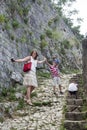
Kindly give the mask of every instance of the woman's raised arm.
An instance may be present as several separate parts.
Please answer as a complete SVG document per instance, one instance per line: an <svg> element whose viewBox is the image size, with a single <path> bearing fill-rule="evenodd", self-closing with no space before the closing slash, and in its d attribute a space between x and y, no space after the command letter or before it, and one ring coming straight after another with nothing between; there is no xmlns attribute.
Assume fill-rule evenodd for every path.
<svg viewBox="0 0 87 130"><path fill-rule="evenodd" d="M37 61L37 63L40 63L38 64L43 63L47 60L46 59L45 56L44 59L40 61Z"/></svg>
<svg viewBox="0 0 87 130"><path fill-rule="evenodd" d="M14 62L25 62L31 59L31 56L27 56L27 57L20 59L16 59L16 60L12 58L11 61Z"/></svg>

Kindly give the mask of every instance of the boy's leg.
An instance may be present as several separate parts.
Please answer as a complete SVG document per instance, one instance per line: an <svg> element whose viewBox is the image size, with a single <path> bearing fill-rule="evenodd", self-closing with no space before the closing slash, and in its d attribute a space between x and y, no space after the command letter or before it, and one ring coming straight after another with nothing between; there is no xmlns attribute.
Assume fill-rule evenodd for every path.
<svg viewBox="0 0 87 130"><path fill-rule="evenodd" d="M69 96L72 97L72 92L71 91L67 91L69 92Z"/></svg>
<svg viewBox="0 0 87 130"><path fill-rule="evenodd" d="M60 94L63 94L62 89L60 77L58 77L58 81Z"/></svg>
<svg viewBox="0 0 87 130"><path fill-rule="evenodd" d="M56 89L55 91L56 87L57 86L53 86L53 91L55 95L56 91Z"/></svg>
<svg viewBox="0 0 87 130"><path fill-rule="evenodd" d="M57 85L56 81L56 77L54 77L53 80L53 91L55 95L56 93L56 83Z"/></svg>
<svg viewBox="0 0 87 130"><path fill-rule="evenodd" d="M74 93L76 100L77 98L77 91L74 91L73 95Z"/></svg>
<svg viewBox="0 0 87 130"><path fill-rule="evenodd" d="M61 94L63 94L62 90L62 86L59 84L60 95Z"/></svg>

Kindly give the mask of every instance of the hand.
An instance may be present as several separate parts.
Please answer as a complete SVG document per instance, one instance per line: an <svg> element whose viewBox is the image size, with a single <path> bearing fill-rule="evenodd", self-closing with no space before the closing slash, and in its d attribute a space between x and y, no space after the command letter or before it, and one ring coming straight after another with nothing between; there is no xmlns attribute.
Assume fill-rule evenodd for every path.
<svg viewBox="0 0 87 130"><path fill-rule="evenodd" d="M16 61L12 58L11 57L11 62L15 62Z"/></svg>
<svg viewBox="0 0 87 130"><path fill-rule="evenodd" d="M44 57L44 61L48 60L46 59L48 58Z"/></svg>

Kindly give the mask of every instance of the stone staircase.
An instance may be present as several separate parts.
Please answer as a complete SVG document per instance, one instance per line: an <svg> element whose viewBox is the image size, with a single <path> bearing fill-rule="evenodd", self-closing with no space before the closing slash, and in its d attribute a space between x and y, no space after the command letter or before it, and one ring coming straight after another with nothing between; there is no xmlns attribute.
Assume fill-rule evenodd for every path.
<svg viewBox="0 0 87 130"><path fill-rule="evenodd" d="M82 86L80 86L81 82L82 78L81 80L81 75L77 75L71 78L74 79L79 85L79 92L78 90L77 98L73 96L74 97L69 97L71 96L67 95L66 102L66 108L65 117L64 126L66 129L67 130L87 130L87 106L86 108L87 104L87 99L84 97L83 92L84 92Z"/></svg>

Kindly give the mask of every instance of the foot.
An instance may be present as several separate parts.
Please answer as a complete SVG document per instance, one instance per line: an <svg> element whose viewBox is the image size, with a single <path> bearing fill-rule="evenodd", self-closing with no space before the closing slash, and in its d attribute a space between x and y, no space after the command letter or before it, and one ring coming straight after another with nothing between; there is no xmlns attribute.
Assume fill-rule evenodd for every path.
<svg viewBox="0 0 87 130"><path fill-rule="evenodd" d="M24 97L24 101L27 101L27 99L28 98Z"/></svg>
<svg viewBox="0 0 87 130"><path fill-rule="evenodd" d="M54 93L58 98L58 95L55 91Z"/></svg>
<svg viewBox="0 0 87 130"><path fill-rule="evenodd" d="M27 101L27 99L25 95L24 97L24 101Z"/></svg>
<svg viewBox="0 0 87 130"><path fill-rule="evenodd" d="M54 92L55 95L58 95L56 94L58 93Z"/></svg>
<svg viewBox="0 0 87 130"><path fill-rule="evenodd" d="M27 104L32 105L33 105L31 101L29 100L27 100Z"/></svg>

